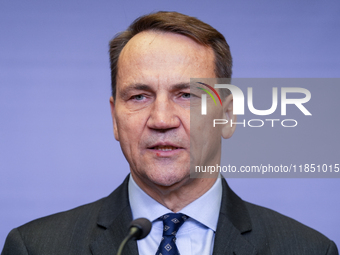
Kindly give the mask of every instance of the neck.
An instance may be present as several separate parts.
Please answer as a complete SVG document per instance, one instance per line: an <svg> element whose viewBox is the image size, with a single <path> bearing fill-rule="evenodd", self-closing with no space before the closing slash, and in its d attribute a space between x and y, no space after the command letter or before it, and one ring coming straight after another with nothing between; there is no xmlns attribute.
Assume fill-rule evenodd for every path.
<svg viewBox="0 0 340 255"><path fill-rule="evenodd" d="M153 183L149 181L141 181L138 177L136 178L133 174L133 177L137 185L146 193L151 197L161 204L166 207L170 210L174 212L178 212L179 211L192 202L197 199L209 190L214 184L216 180L217 176L213 178L192 178L188 177L187 179L169 186L164 186Z"/></svg>

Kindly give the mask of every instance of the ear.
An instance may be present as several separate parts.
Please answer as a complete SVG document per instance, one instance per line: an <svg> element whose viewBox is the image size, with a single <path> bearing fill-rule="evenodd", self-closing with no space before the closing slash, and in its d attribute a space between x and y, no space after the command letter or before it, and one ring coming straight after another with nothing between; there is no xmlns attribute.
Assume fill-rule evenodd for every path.
<svg viewBox="0 0 340 255"><path fill-rule="evenodd" d="M114 135L116 140L119 141L119 134L117 124L115 110L115 105L113 97L110 97L110 103L112 119L113 123Z"/></svg>
<svg viewBox="0 0 340 255"><path fill-rule="evenodd" d="M229 122L225 125L223 125L222 132L222 137L225 139L227 139L231 137L235 131L236 125L231 126L231 120L233 124L234 123L237 121L237 116L233 114L233 96L231 93L230 95L226 97L223 101L223 111L225 116L224 116L228 121Z"/></svg>

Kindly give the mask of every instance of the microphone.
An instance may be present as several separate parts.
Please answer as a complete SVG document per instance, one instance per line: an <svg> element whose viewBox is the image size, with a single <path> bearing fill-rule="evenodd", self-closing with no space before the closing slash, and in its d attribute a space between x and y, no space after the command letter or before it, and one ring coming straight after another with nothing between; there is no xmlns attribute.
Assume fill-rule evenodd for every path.
<svg viewBox="0 0 340 255"><path fill-rule="evenodd" d="M118 250L117 255L121 255L124 248L127 242L132 239L137 240L139 240L145 238L149 233L151 229L152 225L151 223L148 219L144 218L138 218L131 222L129 228L129 233L124 239L120 245Z"/></svg>

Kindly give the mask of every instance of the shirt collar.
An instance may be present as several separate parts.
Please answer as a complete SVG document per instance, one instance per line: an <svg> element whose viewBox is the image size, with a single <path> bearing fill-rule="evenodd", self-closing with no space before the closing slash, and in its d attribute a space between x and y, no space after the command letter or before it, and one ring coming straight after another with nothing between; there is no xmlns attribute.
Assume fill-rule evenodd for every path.
<svg viewBox="0 0 340 255"><path fill-rule="evenodd" d="M202 224L206 226L214 231L216 231L219 214L220 210L222 195L222 187L221 178L217 178L216 182L214 184L207 192L197 199L183 208L180 212L189 216Z"/></svg>
<svg viewBox="0 0 340 255"><path fill-rule="evenodd" d="M181 210L180 213L186 214L191 218L199 222L214 231L216 231L221 202L222 194L222 189L221 178L217 178L217 179L213 186L204 194ZM173 212L152 198L143 191L135 182L130 174L128 189L129 195L129 200L131 208L133 220L142 217L149 219L151 221L155 221L161 216L167 213Z"/></svg>

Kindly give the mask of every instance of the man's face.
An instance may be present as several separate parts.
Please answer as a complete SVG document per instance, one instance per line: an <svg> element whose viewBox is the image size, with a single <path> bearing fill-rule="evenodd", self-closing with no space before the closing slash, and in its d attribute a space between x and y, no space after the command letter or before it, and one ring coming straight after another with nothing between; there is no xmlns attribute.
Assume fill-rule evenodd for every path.
<svg viewBox="0 0 340 255"><path fill-rule="evenodd" d="M115 103L111 97L111 103L115 138L120 142L122 150L130 165L131 174L139 185L152 185L169 186L188 181L190 174L190 89L189 85L191 77L215 77L214 66L214 55L212 49L198 44L189 38L178 34L147 31L138 34L131 39L121 52L118 63L118 71ZM197 144L204 144L204 138ZM216 136L221 140L221 132ZM199 155L203 152L194 152Z"/></svg>

